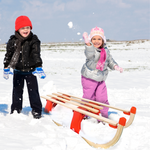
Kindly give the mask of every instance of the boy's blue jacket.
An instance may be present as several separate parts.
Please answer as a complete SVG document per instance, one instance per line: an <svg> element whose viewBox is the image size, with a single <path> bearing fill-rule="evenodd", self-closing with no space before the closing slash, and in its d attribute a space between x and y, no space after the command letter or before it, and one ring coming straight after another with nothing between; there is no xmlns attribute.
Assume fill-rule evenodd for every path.
<svg viewBox="0 0 150 150"><path fill-rule="evenodd" d="M26 72L30 71L35 70L36 67L41 67L42 65L42 60L40 54L41 49L40 48L40 41L37 36L30 32L30 34L29 38L25 39L21 44L20 52L19 56L19 60L18 58L17 63L14 69L20 70L21 71ZM17 48L18 44L18 39L15 35L19 33L14 33L16 34L11 36L7 44L6 53L4 59L4 68L8 67L11 61L13 55ZM20 34L19 36L21 36Z"/></svg>

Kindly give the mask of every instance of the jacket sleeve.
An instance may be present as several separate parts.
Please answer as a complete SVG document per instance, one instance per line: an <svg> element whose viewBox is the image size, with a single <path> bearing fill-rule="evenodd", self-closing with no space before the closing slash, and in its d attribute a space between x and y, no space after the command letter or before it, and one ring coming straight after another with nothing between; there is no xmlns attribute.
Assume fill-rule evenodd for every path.
<svg viewBox="0 0 150 150"><path fill-rule="evenodd" d="M13 37L12 35L8 42L6 46L6 52L3 63L4 64L4 68L8 67L9 64L14 53L15 49L15 39L14 41Z"/></svg>
<svg viewBox="0 0 150 150"><path fill-rule="evenodd" d="M91 42L91 46L89 46L85 45L85 55L87 59L92 59L95 55L95 50L93 44Z"/></svg>
<svg viewBox="0 0 150 150"><path fill-rule="evenodd" d="M36 35L34 35L33 39L34 37L32 45L32 50L31 54L33 59L34 59L35 65L35 67L42 67L42 62L43 64L41 57L41 53L40 55L41 51L40 44L40 39L39 41Z"/></svg>
<svg viewBox="0 0 150 150"><path fill-rule="evenodd" d="M106 46L105 49L107 51L107 55L108 67L112 70L114 70L114 66L117 65L118 65L115 61L110 53L110 52Z"/></svg>

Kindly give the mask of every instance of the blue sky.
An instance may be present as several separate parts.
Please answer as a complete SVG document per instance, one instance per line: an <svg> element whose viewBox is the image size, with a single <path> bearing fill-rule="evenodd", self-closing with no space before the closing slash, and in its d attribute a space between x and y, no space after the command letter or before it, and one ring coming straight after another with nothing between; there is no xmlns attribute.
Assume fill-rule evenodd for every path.
<svg viewBox="0 0 150 150"><path fill-rule="evenodd" d="M0 44L7 42L10 36L10 35L14 34L15 28L15 21L17 17L21 15L25 15L29 17L32 22L33 28L33 33L37 35L42 42L76 42L82 40L82 35L85 31L89 33L93 27L97 26L103 28L107 39L120 40L118 41L125 40L150 39L150 0L0 0ZM73 22L73 27L69 29L68 23ZM82 33L79 35L76 33Z"/></svg>

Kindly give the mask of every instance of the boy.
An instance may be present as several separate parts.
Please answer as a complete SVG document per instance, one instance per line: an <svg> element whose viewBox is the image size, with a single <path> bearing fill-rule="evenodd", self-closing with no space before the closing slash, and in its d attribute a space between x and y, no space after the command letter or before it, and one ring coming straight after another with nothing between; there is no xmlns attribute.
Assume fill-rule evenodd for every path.
<svg viewBox="0 0 150 150"><path fill-rule="evenodd" d="M15 110L19 113L21 112L22 108L23 93L24 85L24 80L26 80L30 103L32 109L32 113L33 117L37 119L41 118L42 106L42 105L39 94L38 87L37 79L34 75L36 72L43 80L46 76L42 68L42 60L40 54L40 41L36 35L35 35L31 32L32 28L32 24L30 20L27 16L20 16L16 19L15 24L15 35L12 35L9 40L7 44L7 49L4 60L4 78L7 79L9 78L9 74L13 74L10 70L10 68L14 69L13 76L13 91L12 96L11 115Z"/></svg>

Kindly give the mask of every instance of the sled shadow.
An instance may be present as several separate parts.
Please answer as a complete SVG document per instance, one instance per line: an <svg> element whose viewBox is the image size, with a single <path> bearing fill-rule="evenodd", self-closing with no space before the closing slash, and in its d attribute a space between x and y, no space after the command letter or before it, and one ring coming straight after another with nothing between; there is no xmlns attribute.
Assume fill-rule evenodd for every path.
<svg viewBox="0 0 150 150"><path fill-rule="evenodd" d="M108 116L111 114L119 114L117 112L113 111L108 111Z"/></svg>
<svg viewBox="0 0 150 150"><path fill-rule="evenodd" d="M9 113L8 110L8 105L6 104L0 104L0 113L5 114L3 115L7 115Z"/></svg>

